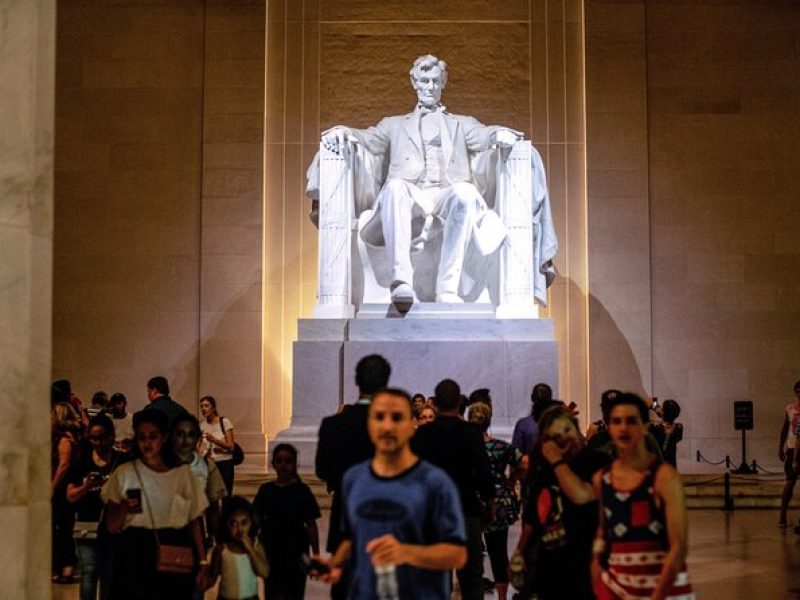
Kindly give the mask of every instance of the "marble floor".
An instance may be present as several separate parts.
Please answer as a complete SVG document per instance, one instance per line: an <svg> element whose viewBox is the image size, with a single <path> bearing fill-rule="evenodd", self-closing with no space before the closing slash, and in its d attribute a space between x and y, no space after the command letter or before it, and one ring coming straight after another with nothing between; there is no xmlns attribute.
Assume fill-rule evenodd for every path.
<svg viewBox="0 0 800 600"><path fill-rule="evenodd" d="M689 569L698 597L717 600L800 599L800 536L776 526L777 513L770 510L743 510L727 513L717 510L691 510L690 515L690 538ZM78 585L53 585L53 600L78 600ZM315 600L329 597L327 589L317 582L310 582L305 598ZM509 544L516 544L519 533L518 525L510 534ZM323 539L326 533L327 513L320 521ZM210 600L216 597L210 593L206 596Z"/></svg>

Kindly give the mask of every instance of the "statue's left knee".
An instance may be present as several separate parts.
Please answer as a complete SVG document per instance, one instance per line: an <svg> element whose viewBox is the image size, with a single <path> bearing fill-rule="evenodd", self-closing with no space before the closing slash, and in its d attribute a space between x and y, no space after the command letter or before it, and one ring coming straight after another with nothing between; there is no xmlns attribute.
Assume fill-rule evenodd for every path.
<svg viewBox="0 0 800 600"><path fill-rule="evenodd" d="M467 182L459 182L452 184L451 188L453 195L462 200L475 200L476 198L480 198L480 194L474 184Z"/></svg>
<svg viewBox="0 0 800 600"><path fill-rule="evenodd" d="M451 208L465 210L469 211L477 208L481 201L481 196L477 189L472 183L464 182L459 182L451 185Z"/></svg>

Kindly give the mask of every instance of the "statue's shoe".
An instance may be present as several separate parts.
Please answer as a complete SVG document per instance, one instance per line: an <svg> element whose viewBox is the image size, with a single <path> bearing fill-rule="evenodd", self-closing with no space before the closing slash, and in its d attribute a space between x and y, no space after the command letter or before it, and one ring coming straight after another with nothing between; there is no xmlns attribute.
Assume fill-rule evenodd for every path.
<svg viewBox="0 0 800 600"><path fill-rule="evenodd" d="M441 293L436 295L436 303L456 304L460 304L464 303L463 299L454 293Z"/></svg>
<svg viewBox="0 0 800 600"><path fill-rule="evenodd" d="M406 283L400 283L391 290L391 299L394 304L405 304L410 305L417 301L417 298L411 286Z"/></svg>

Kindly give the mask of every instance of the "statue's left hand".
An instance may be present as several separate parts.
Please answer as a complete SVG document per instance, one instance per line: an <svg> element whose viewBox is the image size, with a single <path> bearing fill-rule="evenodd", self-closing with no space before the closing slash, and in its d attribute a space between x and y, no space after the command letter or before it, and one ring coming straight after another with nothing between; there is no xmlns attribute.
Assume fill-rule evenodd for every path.
<svg viewBox="0 0 800 600"><path fill-rule="evenodd" d="M510 148L518 141L524 138L524 133L512 129L502 128L504 129L499 129L492 134L492 145L502 148Z"/></svg>

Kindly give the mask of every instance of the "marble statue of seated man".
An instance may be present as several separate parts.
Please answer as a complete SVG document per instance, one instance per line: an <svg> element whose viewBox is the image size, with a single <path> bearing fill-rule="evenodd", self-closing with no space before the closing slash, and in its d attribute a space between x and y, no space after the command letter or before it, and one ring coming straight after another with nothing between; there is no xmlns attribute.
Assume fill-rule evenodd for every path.
<svg viewBox="0 0 800 600"><path fill-rule="evenodd" d="M441 234L441 249L435 284L435 302L454 303L463 302L458 293L466 252L474 230L480 224L488 210L483 198L474 184L470 167L470 155L494 145L510 147L522 134L509 129L485 126L472 117L450 114L441 103L442 92L447 82L446 64L433 55L417 58L409 73L419 102L411 114L384 118L376 126L363 130L337 126L324 133L322 143L331 150L341 151L349 139L354 139L372 154L388 154L389 164L388 175L373 212L373 219L368 222L361 234L367 244L384 245L391 270L390 288L392 300L397 303L411 303L415 301L411 252L421 248L431 236Z"/></svg>
<svg viewBox="0 0 800 600"><path fill-rule="evenodd" d="M520 132L501 126L487 126L470 116L451 114L441 103L442 92L447 82L447 68L445 62L432 55L424 55L415 61L409 75L418 101L412 113L383 118L377 125L364 129L336 126L322 133L322 146L342 156L354 151L366 162L373 160L379 165L372 168L375 187L369 206L364 206L365 193L355 200L361 211L371 210L371 215L359 233L367 248L381 248L383 282L390 290L392 303L410 305L416 301L421 290L429 290L423 299L444 303L459 303L474 299L466 290L477 287L463 284L476 279L465 273L465 263L475 264L474 256L487 257L499 248L506 236L506 229L496 212L492 210L476 184L487 177L477 172L475 157L481 154L506 153L523 136ZM542 183L547 212L547 225L553 248L546 260L552 259L556 245L546 198L546 184ZM418 257L430 245L437 249L425 259L435 264L422 263ZM309 196L313 194L316 161L309 170Z"/></svg>

